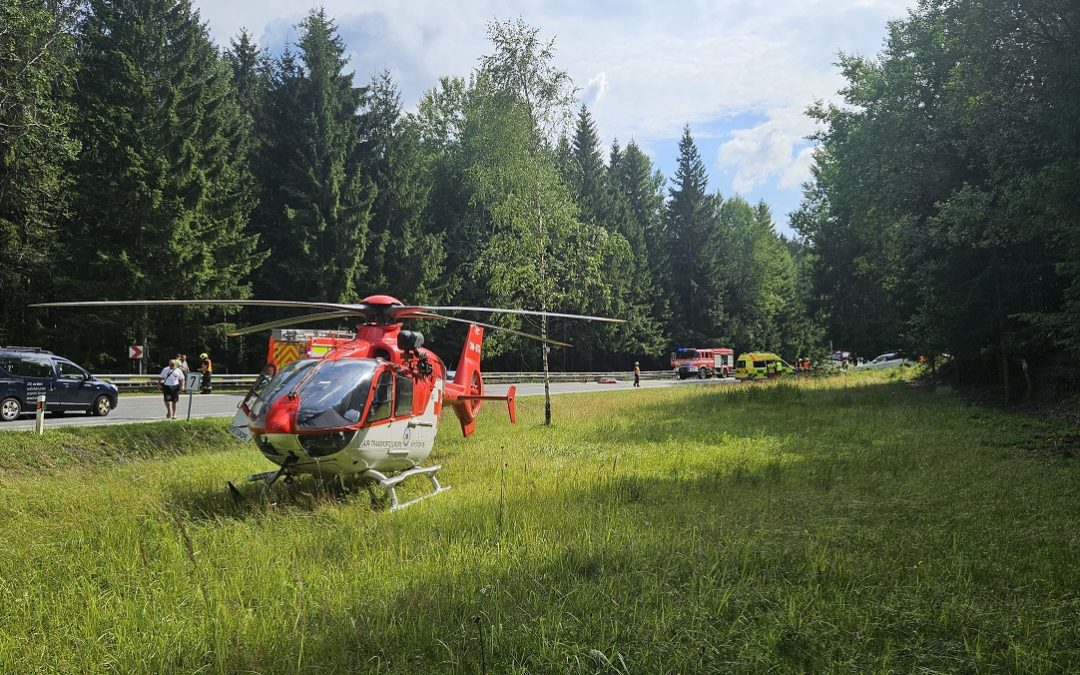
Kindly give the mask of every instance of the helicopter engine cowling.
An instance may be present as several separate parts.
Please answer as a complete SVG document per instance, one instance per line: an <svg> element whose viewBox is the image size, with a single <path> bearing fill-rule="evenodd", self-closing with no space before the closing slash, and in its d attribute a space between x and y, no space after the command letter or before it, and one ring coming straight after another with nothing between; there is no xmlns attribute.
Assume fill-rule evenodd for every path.
<svg viewBox="0 0 1080 675"><path fill-rule="evenodd" d="M407 331L403 330L398 333L397 342L398 349L407 352L415 352L423 346L424 342L424 338L423 334L417 331Z"/></svg>

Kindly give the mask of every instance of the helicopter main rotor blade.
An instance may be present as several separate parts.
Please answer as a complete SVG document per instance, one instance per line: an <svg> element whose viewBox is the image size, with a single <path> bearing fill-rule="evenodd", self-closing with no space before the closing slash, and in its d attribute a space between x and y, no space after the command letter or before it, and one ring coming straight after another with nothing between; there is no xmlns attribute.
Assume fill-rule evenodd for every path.
<svg viewBox="0 0 1080 675"><path fill-rule="evenodd" d="M618 323L624 324L625 320L606 317L519 309L464 306L429 306L390 304L372 304L364 303L352 304L306 301L239 299L170 299L166 300L108 300L35 303L29 307L52 308L104 307L195 306L215 306L303 308L351 313L369 318L393 319L413 316L422 312L441 312L445 311L482 312L534 316Z"/></svg>
<svg viewBox="0 0 1080 675"><path fill-rule="evenodd" d="M284 327L323 320L345 318L357 313L342 311L331 312L312 314L288 318L259 324L236 329L226 332L226 336L231 337L235 337L260 332L265 330Z"/></svg>
<svg viewBox="0 0 1080 675"><path fill-rule="evenodd" d="M238 300L178 299L174 300L127 300L75 301L40 303L31 304L30 307L54 308L59 307L113 307L136 306L252 306L319 309L363 313L368 310L369 306L362 304L348 304L302 301L272 300Z"/></svg>
<svg viewBox="0 0 1080 675"><path fill-rule="evenodd" d="M513 329L472 320L446 316L427 312L419 312L408 315L408 318L422 318L444 320L468 324L474 324L486 328L503 331L547 344L564 347L572 347L572 344L567 343Z"/></svg>
<svg viewBox="0 0 1080 675"><path fill-rule="evenodd" d="M393 308L395 315L408 314L412 311L431 312L454 311L482 312L538 316L545 316L553 318L560 318L619 323L624 323L625 320L605 317L541 311L516 309L464 306L427 306L406 305Z"/></svg>

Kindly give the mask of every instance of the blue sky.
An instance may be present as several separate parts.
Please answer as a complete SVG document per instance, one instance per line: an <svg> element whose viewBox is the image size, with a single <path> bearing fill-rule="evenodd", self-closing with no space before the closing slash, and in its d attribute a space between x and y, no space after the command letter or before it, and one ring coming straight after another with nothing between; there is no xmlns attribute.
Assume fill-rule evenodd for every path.
<svg viewBox="0 0 1080 675"><path fill-rule="evenodd" d="M223 45L243 27L273 53L296 38L293 26L312 8L321 4L337 22L359 82L389 68L401 87L405 105L411 108L441 75L467 76L490 48L484 34L488 21L520 18L555 40L557 65L570 73L594 116L604 142L636 140L669 179L673 174L682 127L688 123L710 176L710 188L728 196L739 194L753 202L763 199L770 205L780 230L787 232L787 214L799 207L801 183L808 178L812 146L806 139L815 126L803 113L814 100L835 100L843 83L834 64L839 52L876 55L885 40L888 20L903 17L915 0L694 0L683 2L536 0L511 3L482 0L452 3L434 0L328 0L318 3L289 0L194 0L213 37Z"/></svg>

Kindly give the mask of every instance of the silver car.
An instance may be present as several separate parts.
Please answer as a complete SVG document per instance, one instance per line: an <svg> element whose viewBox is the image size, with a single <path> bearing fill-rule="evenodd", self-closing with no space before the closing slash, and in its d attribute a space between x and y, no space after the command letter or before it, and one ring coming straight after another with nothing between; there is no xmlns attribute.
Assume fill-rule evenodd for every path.
<svg viewBox="0 0 1080 675"><path fill-rule="evenodd" d="M906 358L898 352L888 352L880 355L870 361L857 366L855 370L873 370L886 369L898 366L907 365L913 365L912 361Z"/></svg>

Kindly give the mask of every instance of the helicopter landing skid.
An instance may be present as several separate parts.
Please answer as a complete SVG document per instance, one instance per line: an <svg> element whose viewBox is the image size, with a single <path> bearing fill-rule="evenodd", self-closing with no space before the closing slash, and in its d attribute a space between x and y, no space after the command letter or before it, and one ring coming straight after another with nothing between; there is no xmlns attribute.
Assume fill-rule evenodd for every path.
<svg viewBox="0 0 1080 675"><path fill-rule="evenodd" d="M442 465L435 465L428 467L420 467L406 470L392 477L388 477L384 474L373 469L369 469L361 473L360 476L374 479L386 492L390 499L391 503L389 510L391 512L402 509L423 500L434 496L450 489L450 485L442 486L435 475ZM425 475L432 485L434 491L403 503L399 501L395 488L406 479L418 475Z"/></svg>
<svg viewBox="0 0 1080 675"><path fill-rule="evenodd" d="M261 494L264 498L272 485L280 478L284 478L287 485L293 483L293 476L287 469L299 459L294 455L290 455L281 466L278 470L270 471L249 475L247 479L250 482L263 482ZM239 491L230 480L227 485L231 494L237 502L243 501L243 497Z"/></svg>

